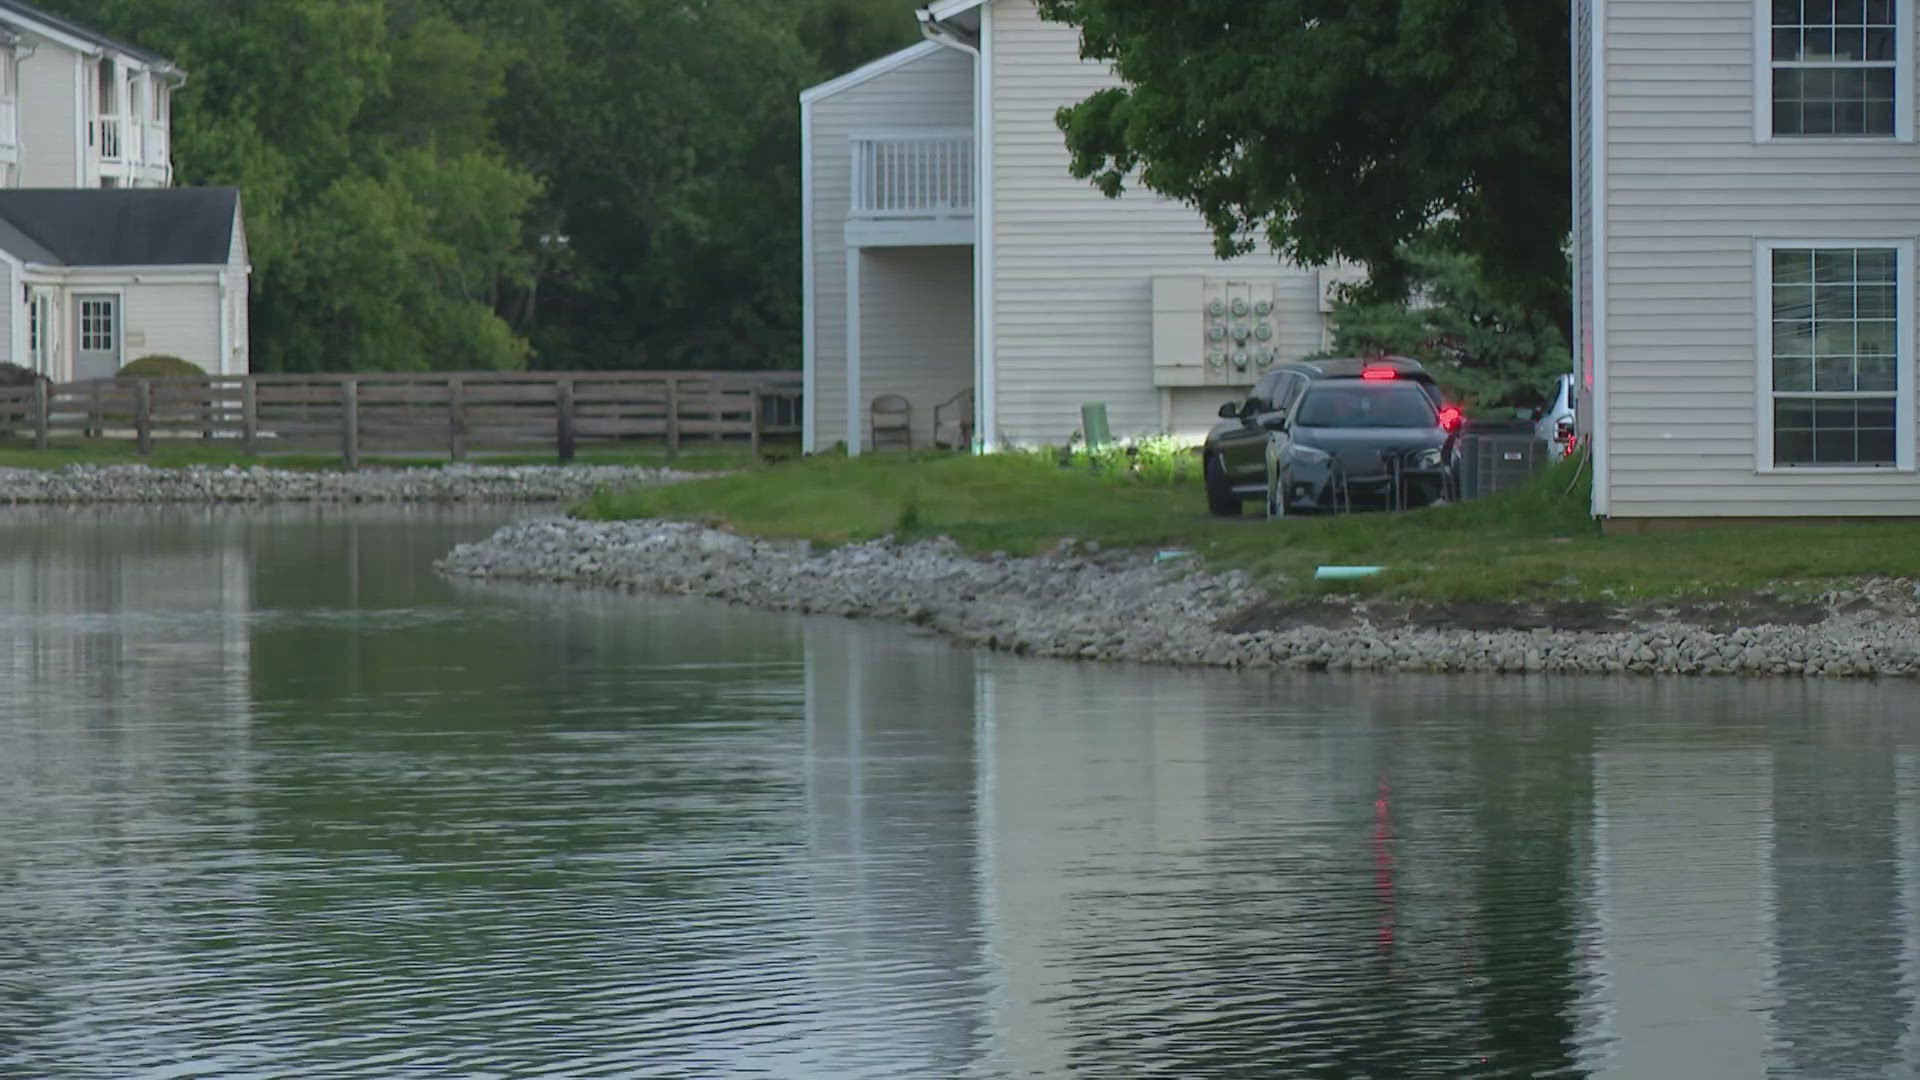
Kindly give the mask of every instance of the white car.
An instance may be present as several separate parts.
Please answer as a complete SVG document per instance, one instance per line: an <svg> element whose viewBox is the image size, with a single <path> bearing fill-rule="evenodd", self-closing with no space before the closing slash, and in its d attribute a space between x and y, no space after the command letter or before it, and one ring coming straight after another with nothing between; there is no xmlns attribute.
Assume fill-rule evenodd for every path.
<svg viewBox="0 0 1920 1080"><path fill-rule="evenodd" d="M1564 454L1570 452L1570 445L1576 430L1577 384L1573 373L1559 375L1546 407L1541 412L1535 425L1535 436Z"/></svg>

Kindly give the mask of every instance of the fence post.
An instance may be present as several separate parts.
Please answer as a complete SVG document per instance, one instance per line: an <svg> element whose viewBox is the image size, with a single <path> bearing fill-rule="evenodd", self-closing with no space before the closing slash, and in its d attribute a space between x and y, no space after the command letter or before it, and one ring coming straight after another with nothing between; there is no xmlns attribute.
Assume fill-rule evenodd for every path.
<svg viewBox="0 0 1920 1080"><path fill-rule="evenodd" d="M679 381L677 377L669 375L666 380L666 435L669 461L677 458L680 443L679 422Z"/></svg>
<svg viewBox="0 0 1920 1080"><path fill-rule="evenodd" d="M32 402L35 448L43 451L49 448L50 396L50 382L45 379L35 379Z"/></svg>
<svg viewBox="0 0 1920 1080"><path fill-rule="evenodd" d="M457 375L449 379L448 388L450 456L453 461L465 460L467 452L467 421L464 398L464 381Z"/></svg>
<svg viewBox="0 0 1920 1080"><path fill-rule="evenodd" d="M558 458L561 464L569 464L575 459L576 439L574 407L574 384L571 378L561 378L556 385L557 439Z"/></svg>
<svg viewBox="0 0 1920 1080"><path fill-rule="evenodd" d="M750 451L751 461L757 466L761 460L761 441L762 399L763 387L757 384L750 387Z"/></svg>
<svg viewBox="0 0 1920 1080"><path fill-rule="evenodd" d="M342 380L340 390L342 417L342 448L345 465L348 470L358 470L360 462L360 446L357 383L356 379L349 377Z"/></svg>
<svg viewBox="0 0 1920 1080"><path fill-rule="evenodd" d="M256 380L251 374L242 377L242 449L244 454L250 457L257 454L258 444L258 397Z"/></svg>
<svg viewBox="0 0 1920 1080"><path fill-rule="evenodd" d="M150 456L152 449L152 381L146 378L142 378L135 381L135 423L137 451L141 456Z"/></svg>

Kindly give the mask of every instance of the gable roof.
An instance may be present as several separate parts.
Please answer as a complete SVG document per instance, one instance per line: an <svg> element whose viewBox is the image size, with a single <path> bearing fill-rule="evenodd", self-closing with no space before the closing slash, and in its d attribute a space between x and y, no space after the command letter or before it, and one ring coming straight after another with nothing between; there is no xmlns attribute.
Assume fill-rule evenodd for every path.
<svg viewBox="0 0 1920 1080"><path fill-rule="evenodd" d="M65 37L77 39L93 47L118 52L163 71L174 72L178 71L171 61L158 54L107 36L63 17L45 11L22 0L0 0L0 25L11 24L18 20Z"/></svg>
<svg viewBox="0 0 1920 1080"><path fill-rule="evenodd" d="M841 92L944 49L939 43L925 40L881 58L827 82L805 89L800 96L802 103L809 103Z"/></svg>
<svg viewBox="0 0 1920 1080"><path fill-rule="evenodd" d="M0 248L25 261L68 266L158 266L227 264L240 194L232 187L159 189L21 189L0 191Z"/></svg>

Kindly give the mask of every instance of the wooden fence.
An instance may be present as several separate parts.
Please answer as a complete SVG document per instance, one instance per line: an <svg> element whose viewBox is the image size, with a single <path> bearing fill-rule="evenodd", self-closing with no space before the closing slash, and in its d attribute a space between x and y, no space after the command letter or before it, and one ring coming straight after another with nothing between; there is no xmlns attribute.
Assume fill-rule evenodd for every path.
<svg viewBox="0 0 1920 1080"><path fill-rule="evenodd" d="M107 379L0 389L0 432L27 438L42 450L61 437L131 438L145 455L158 439L229 440L244 453L279 450L337 449L349 468L357 468L363 452L440 451L459 461L477 449L505 450L552 446L561 462L571 461L580 443L658 440L674 455L688 439L746 442L757 459L768 436L797 436L801 430L801 375L787 372L621 372L517 373L374 373Z"/></svg>

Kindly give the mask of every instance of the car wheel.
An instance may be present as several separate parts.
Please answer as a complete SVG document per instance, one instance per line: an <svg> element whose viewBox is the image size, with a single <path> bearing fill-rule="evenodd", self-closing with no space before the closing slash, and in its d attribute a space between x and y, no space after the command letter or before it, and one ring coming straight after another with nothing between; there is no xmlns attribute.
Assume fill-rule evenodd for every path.
<svg viewBox="0 0 1920 1080"><path fill-rule="evenodd" d="M1240 515L1242 508L1241 499L1233 492L1224 472L1219 456L1215 454L1205 458L1205 485L1208 508L1215 515L1225 517L1235 517Z"/></svg>

